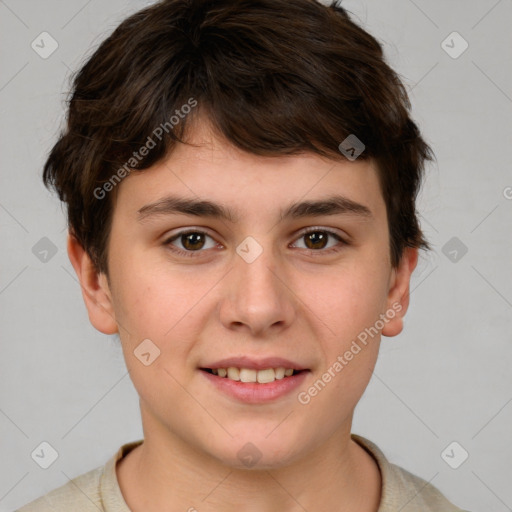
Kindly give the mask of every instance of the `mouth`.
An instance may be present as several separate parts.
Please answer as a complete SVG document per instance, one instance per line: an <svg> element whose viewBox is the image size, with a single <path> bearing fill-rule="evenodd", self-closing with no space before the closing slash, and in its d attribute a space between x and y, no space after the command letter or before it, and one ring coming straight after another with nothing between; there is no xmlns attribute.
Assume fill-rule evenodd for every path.
<svg viewBox="0 0 512 512"><path fill-rule="evenodd" d="M281 399L289 399L295 390L303 384L312 370L294 361L280 357L271 356L262 358L247 356L235 356L202 364L198 367L199 373L205 377L207 383L222 394L238 401L250 404L258 404L271 403Z"/></svg>
<svg viewBox="0 0 512 512"><path fill-rule="evenodd" d="M199 368L205 372L220 378L243 383L251 383L268 384L295 376L308 370L299 370L291 368L286 368L282 366L259 369L230 366L231 367L205 368Z"/></svg>
<svg viewBox="0 0 512 512"><path fill-rule="evenodd" d="M310 370L303 369L287 368L283 366L252 368L233 366L218 366L211 368L200 368L200 374L204 375L206 381L222 394L238 401L250 404L260 404L276 402L278 400L292 397L294 392L304 383Z"/></svg>

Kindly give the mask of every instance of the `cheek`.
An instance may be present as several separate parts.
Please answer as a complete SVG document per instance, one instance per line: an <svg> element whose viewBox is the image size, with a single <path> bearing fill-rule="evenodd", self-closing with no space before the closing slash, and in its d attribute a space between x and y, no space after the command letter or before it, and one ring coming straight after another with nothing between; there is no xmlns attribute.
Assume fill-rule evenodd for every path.
<svg viewBox="0 0 512 512"><path fill-rule="evenodd" d="M165 340L167 336L200 298L204 291L194 280L193 276L176 270L172 271L160 262L143 259L142 254L138 259L135 254L129 261L125 261L118 269L116 276L116 293L114 299L116 316L120 323L133 335Z"/></svg>
<svg viewBox="0 0 512 512"><path fill-rule="evenodd" d="M180 393L180 383L186 385L188 376L187 371L187 364L199 324L193 302L199 300L176 278L171 279L151 272L139 272L135 273L127 272L124 276L120 276L120 284L115 302L116 306L116 315L119 320L123 354L130 376L139 395L147 404L159 404L164 396L170 396Z"/></svg>
<svg viewBox="0 0 512 512"><path fill-rule="evenodd" d="M325 436L329 436L342 422L349 418L369 383L378 355L380 343L380 329L376 329L376 324L380 317L386 294L386 281L380 275L345 273L317 288L316 299L308 303L312 310L319 318L321 323L327 326L320 339L323 355L322 363L308 388L302 389L301 402L310 415L317 417Z"/></svg>
<svg viewBox="0 0 512 512"><path fill-rule="evenodd" d="M380 268L370 265L353 264L337 270L322 277L316 276L303 288L302 298L316 317L318 322L326 326L326 332L329 339L336 338L336 349L340 350L366 328L373 326L384 311L388 289L388 275L384 267Z"/></svg>
<svg viewBox="0 0 512 512"><path fill-rule="evenodd" d="M126 263L116 276L118 284L114 298L116 317L119 323L123 350L127 366L134 372L132 376L137 387L142 394L153 392L158 381L164 387L173 385L172 378L166 370L184 384L191 376L187 372L195 341L199 339L206 322L211 316L210 311L204 310L209 304L204 295L214 286L217 276L206 279L195 273L184 271L170 271L169 266L145 263L138 264L134 257L130 264ZM136 356L142 352L139 347L144 340L152 340L145 343L158 355L147 368Z"/></svg>

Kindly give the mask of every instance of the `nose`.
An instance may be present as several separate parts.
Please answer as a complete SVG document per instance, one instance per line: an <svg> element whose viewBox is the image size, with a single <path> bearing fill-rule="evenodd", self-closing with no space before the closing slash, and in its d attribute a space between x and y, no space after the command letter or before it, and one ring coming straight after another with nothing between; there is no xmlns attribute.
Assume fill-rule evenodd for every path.
<svg viewBox="0 0 512 512"><path fill-rule="evenodd" d="M289 284L285 273L270 249L265 249L252 261L237 254L234 259L234 267L229 273L225 282L220 309L220 319L225 327L232 330L245 331L253 336L263 336L273 334L290 326L296 313L295 302L297 300Z"/></svg>

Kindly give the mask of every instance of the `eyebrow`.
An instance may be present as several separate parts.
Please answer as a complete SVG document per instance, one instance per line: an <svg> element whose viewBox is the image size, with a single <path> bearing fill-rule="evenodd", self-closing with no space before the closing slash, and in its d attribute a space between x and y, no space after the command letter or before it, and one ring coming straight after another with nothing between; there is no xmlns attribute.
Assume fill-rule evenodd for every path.
<svg viewBox="0 0 512 512"><path fill-rule="evenodd" d="M174 196L167 196L157 201L144 206L137 211L139 222L150 217L163 215L182 214L194 216L221 219L236 223L239 219L238 215L227 206L207 200ZM292 204L280 213L281 220L330 215L354 215L363 219L369 219L373 217L371 210L366 206L341 195L333 195L319 200L305 201Z"/></svg>

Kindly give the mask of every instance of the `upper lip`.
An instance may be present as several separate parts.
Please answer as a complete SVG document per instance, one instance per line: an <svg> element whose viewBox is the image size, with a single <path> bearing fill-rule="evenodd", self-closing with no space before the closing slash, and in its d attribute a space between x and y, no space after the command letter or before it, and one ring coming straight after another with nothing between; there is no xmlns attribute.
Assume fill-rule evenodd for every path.
<svg viewBox="0 0 512 512"><path fill-rule="evenodd" d="M259 370L282 367L286 369L291 369L299 371L302 370L306 370L307 368L295 362L279 357L267 357L259 359L243 356L241 357L233 357L227 358L202 366L202 368L215 369L232 367Z"/></svg>

